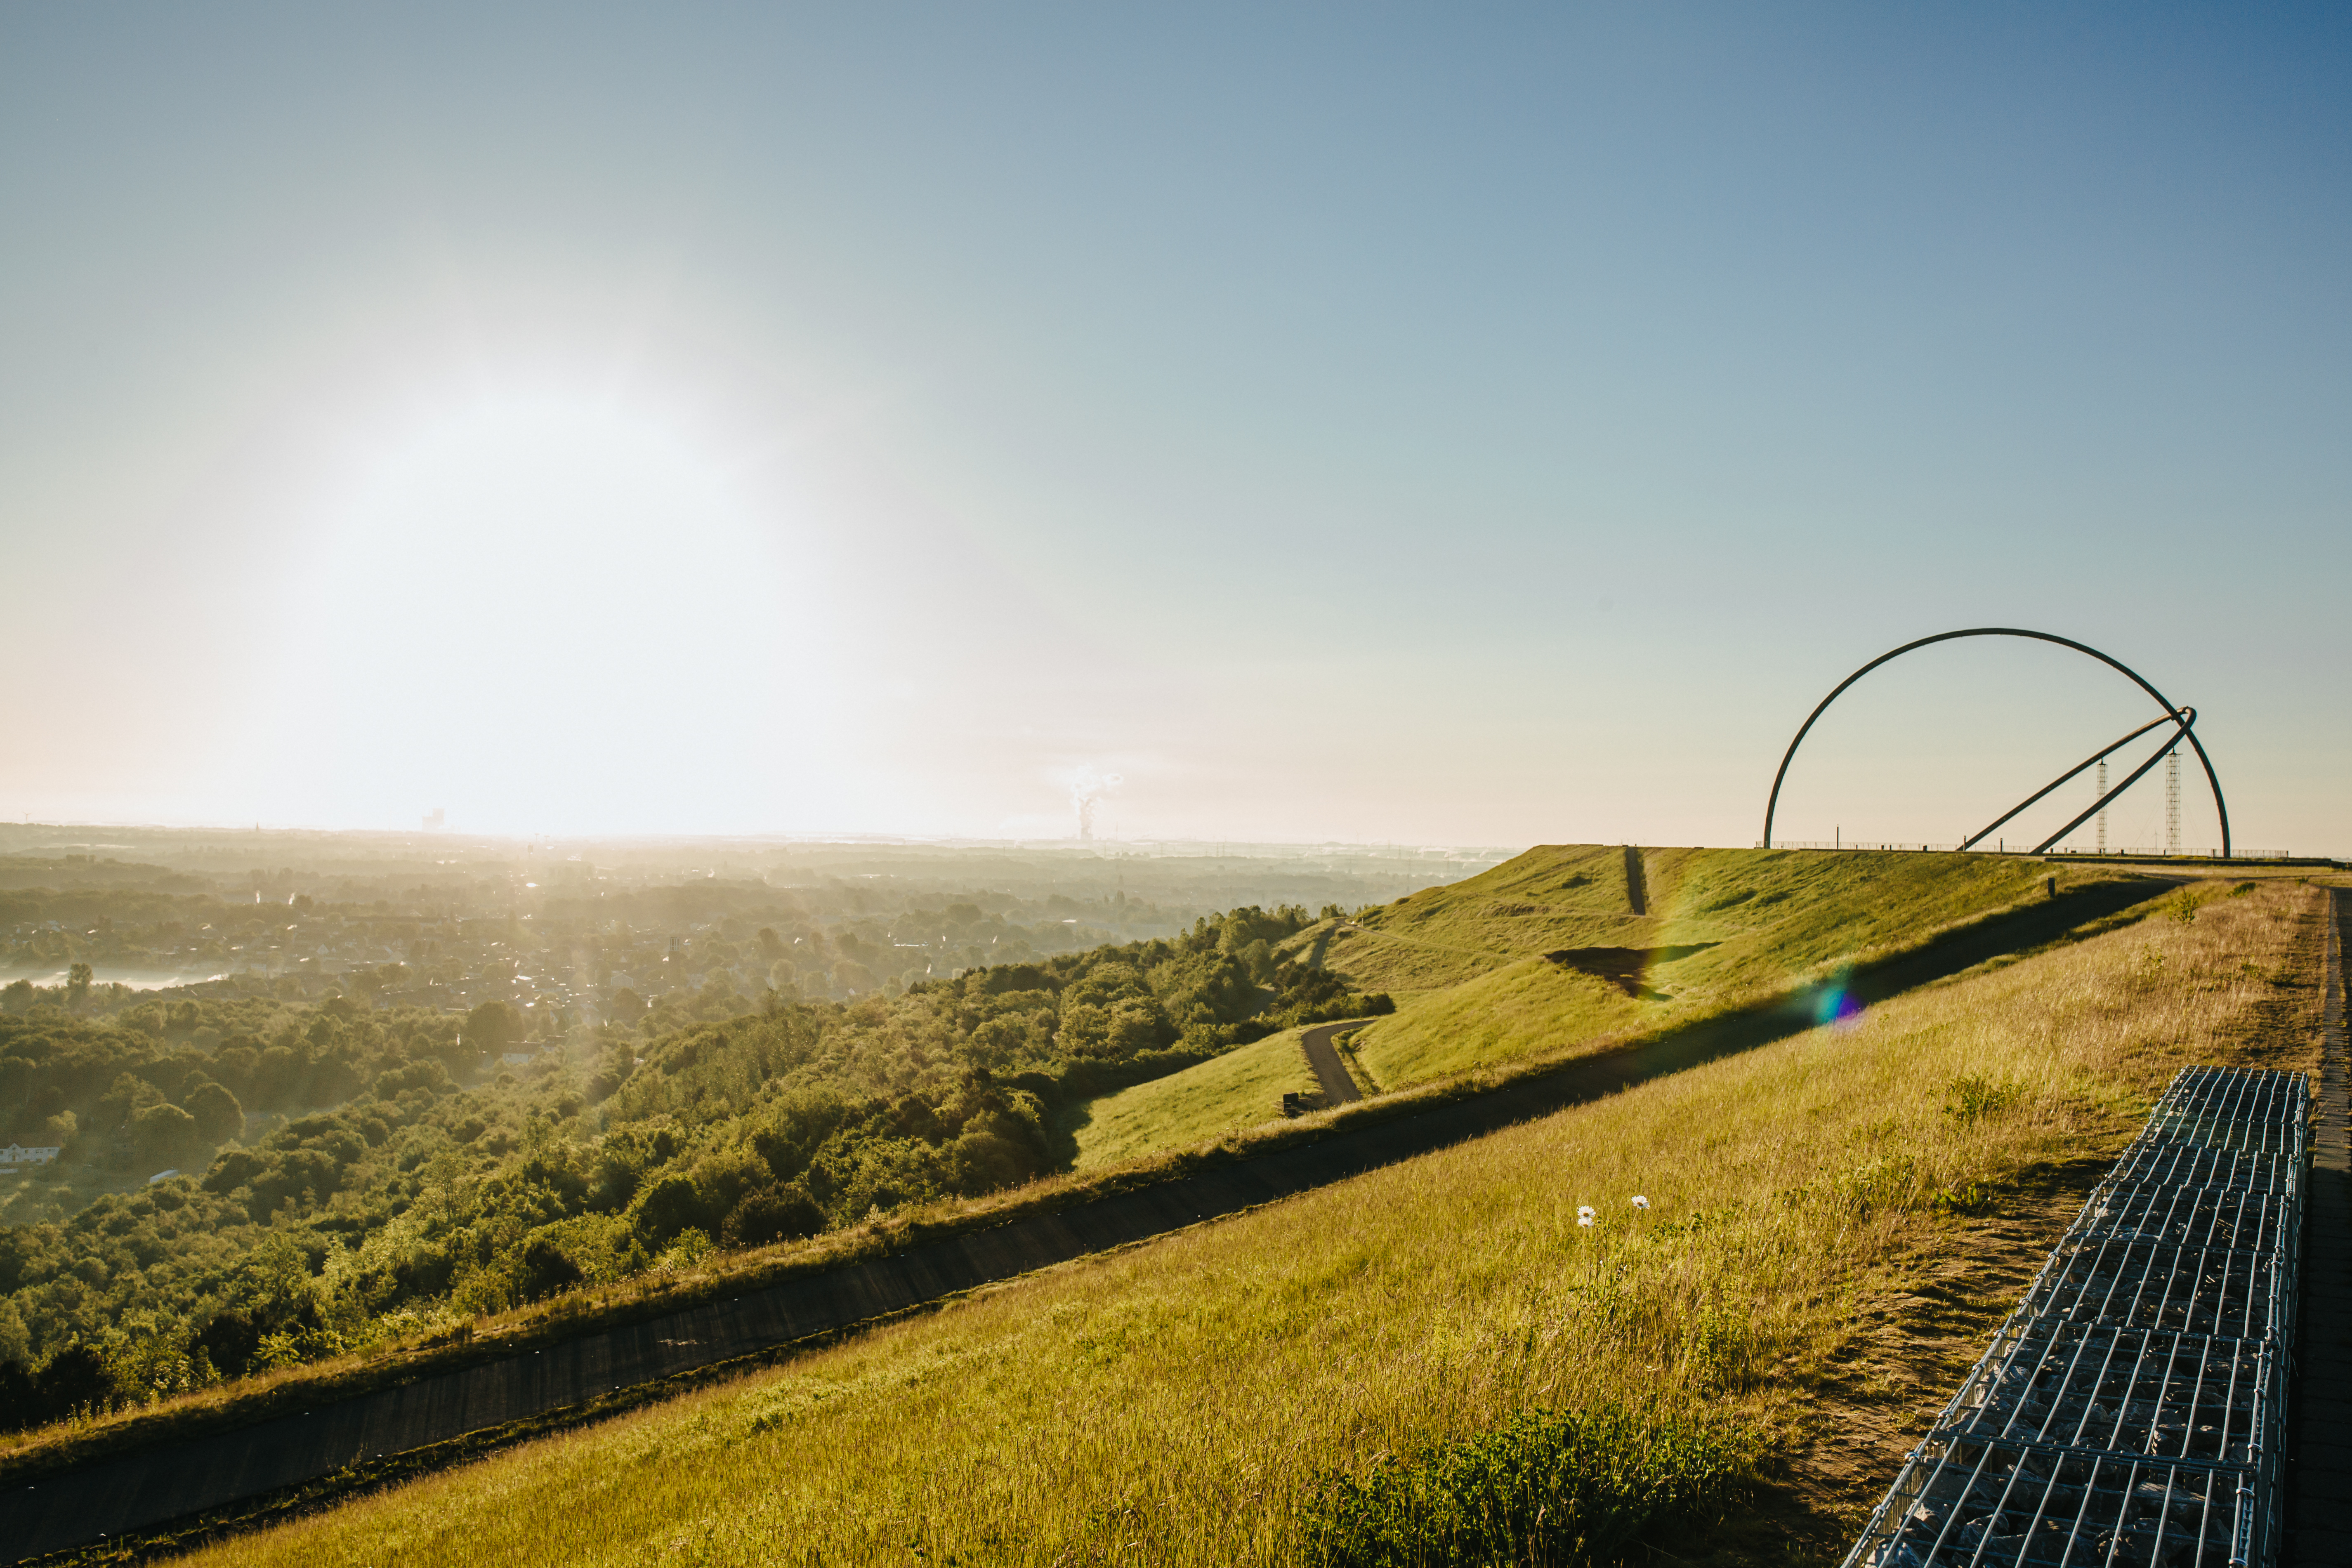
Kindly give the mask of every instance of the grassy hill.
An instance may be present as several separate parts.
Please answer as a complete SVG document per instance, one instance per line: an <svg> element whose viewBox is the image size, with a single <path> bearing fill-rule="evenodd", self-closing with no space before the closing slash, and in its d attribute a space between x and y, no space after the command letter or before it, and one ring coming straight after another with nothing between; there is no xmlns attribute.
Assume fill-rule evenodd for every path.
<svg viewBox="0 0 2352 1568"><path fill-rule="evenodd" d="M1275 1120L1284 1093L1311 1093L1318 1087L1299 1044L1303 1029L1292 1028L1241 1047L1197 1066L1092 1100L1077 1112L1069 1128L1076 1145L1074 1167L1082 1170L1126 1160L1163 1148L1212 1142L1226 1134Z"/></svg>
<svg viewBox="0 0 2352 1568"><path fill-rule="evenodd" d="M1388 991L1401 1000L1398 1013L1358 1036L1358 1060L1383 1090L1584 1044L1601 1048L1636 1032L1751 1002L1845 967L1918 945L1935 933L2045 895L2044 879L2055 874L2063 889L2116 878L2106 870L2051 869L2040 862L1971 855L1673 849L1638 850L1645 913L1633 913L1626 851L1619 847L1541 847L1474 879L1410 896L1347 921L1324 922L1286 943L1285 955L1314 955L1359 989Z"/></svg>
<svg viewBox="0 0 2352 1568"><path fill-rule="evenodd" d="M1357 1032L1350 1061L1370 1093L1390 1091L1537 1058L1605 1052L1647 1033L1778 994L1858 963L1917 946L1937 933L2046 895L2046 877L2070 888L2119 879L2109 870L2052 869L2041 863L1972 855L1637 849L1638 886L1629 886L1629 855L1622 847L1542 846L1468 880L1416 893L1351 918L1326 918L1278 945L1278 957L1339 974L1353 992L1387 992L1401 1001L1398 1012ZM1207 1142L1270 1119L1283 1091L1314 1088L1293 1030L1222 1058L1088 1103L1074 1118L1079 1169Z"/></svg>
<svg viewBox="0 0 2352 1568"><path fill-rule="evenodd" d="M1384 1499L1437 1500L1507 1433L1569 1432L1555 1475L1577 1526L1601 1537L1654 1506L1645 1539L1687 1563L1834 1563L1866 1503L2161 1085L2185 1061L2305 1066L2313 891L2275 883L1898 996L1859 1016L1268 1207L1018 1281L734 1384L198 1552L200 1564L754 1563L1247 1564L1345 1561L1348 1522ZM1746 890L1705 879L1702 861L1669 886L1704 902ZM1819 963L1854 952L1817 921ZM1507 985L1510 960L1479 971Z"/></svg>

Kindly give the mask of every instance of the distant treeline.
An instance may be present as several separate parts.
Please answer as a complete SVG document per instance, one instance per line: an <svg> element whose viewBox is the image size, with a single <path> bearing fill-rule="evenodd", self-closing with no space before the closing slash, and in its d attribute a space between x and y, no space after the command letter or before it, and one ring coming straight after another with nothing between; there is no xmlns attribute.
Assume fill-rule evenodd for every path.
<svg viewBox="0 0 2352 1568"><path fill-rule="evenodd" d="M20 1426L331 1353L728 1248L803 1237L909 1204L999 1190L1067 1163L1061 1116L1076 1101L1189 1065L1286 1026L1388 1010L1387 997L1353 994L1332 973L1276 962L1273 947L1312 923L1303 908L1240 909L1178 936L987 968L849 1003L787 1001L648 1037L617 1023L484 1080L484 1057L520 1038L522 1020L501 1002L457 1016L334 999L310 1008L273 1001L149 1002L96 1024L44 1005L0 1020L0 1138L65 1142L98 1163L133 1173L171 1162L192 1173L96 1202L69 1220L0 1228L0 1414ZM296 1113L246 1145L236 1135L249 1111Z"/></svg>

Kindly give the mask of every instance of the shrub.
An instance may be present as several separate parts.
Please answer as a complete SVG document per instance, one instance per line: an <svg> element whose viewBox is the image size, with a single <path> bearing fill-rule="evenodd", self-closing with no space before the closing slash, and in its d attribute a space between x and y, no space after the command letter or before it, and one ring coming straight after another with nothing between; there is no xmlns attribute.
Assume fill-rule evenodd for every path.
<svg viewBox="0 0 2352 1568"><path fill-rule="evenodd" d="M1980 1074L1965 1074L1951 1079L1947 1085L1948 1099L1943 1108L1944 1114L1965 1127L2011 1109L2021 1097L2021 1087L2012 1082L1997 1082Z"/></svg>
<svg viewBox="0 0 2352 1568"><path fill-rule="evenodd" d="M117 1391L112 1373L101 1352L92 1346L77 1342L56 1352L38 1373L37 1403L44 1419L56 1419L79 1411L109 1409L116 1402Z"/></svg>
<svg viewBox="0 0 2352 1568"><path fill-rule="evenodd" d="M519 1287L523 1300L535 1300L555 1294L581 1282L585 1276L578 1265L556 1244L544 1237L532 1238L523 1249L520 1261Z"/></svg>
<svg viewBox="0 0 2352 1568"><path fill-rule="evenodd" d="M242 1312L231 1310L216 1314L194 1336L193 1348L202 1352L216 1373L225 1377L236 1377L245 1372L258 1351L263 1330Z"/></svg>
<svg viewBox="0 0 2352 1568"><path fill-rule="evenodd" d="M662 1247L684 1229L704 1226L704 1196L686 1175L666 1174L640 1197L634 1218L635 1228L649 1250Z"/></svg>
<svg viewBox="0 0 2352 1568"><path fill-rule="evenodd" d="M756 1247L788 1239L797 1239L816 1234L825 1226L825 1215L804 1188L795 1182L781 1188L770 1188L750 1194L730 1212L722 1231L722 1244L730 1248Z"/></svg>
<svg viewBox="0 0 2352 1568"><path fill-rule="evenodd" d="M1613 1405L1583 1411L1527 1410L1501 1426L1469 1437L1433 1443L1402 1458L1385 1458L1365 1474L1327 1473L1305 1511L1306 1560L1316 1568L1429 1568L1508 1563L1563 1568L1618 1562L1647 1527L1697 1518L1729 1503L1754 1470L1756 1444L1742 1433L1675 1415Z"/></svg>

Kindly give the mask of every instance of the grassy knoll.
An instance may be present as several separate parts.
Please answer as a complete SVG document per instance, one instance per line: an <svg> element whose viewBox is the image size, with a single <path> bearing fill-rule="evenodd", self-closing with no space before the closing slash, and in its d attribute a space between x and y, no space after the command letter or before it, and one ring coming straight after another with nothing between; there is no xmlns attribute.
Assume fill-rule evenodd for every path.
<svg viewBox="0 0 2352 1568"><path fill-rule="evenodd" d="M1231 1132L1278 1119L1278 1108L1284 1093L1313 1093L1318 1086L1300 1047L1301 1029L1293 1028L1231 1050L1204 1063L1088 1102L1073 1130L1076 1150L1075 1168L1085 1169L1125 1160L1173 1145L1211 1142Z"/></svg>
<svg viewBox="0 0 2352 1568"><path fill-rule="evenodd" d="M1424 1082L1580 1040L1612 1046L1645 1021L1646 1008L1609 982L1538 959L1526 959L1419 1001L1391 1019L1356 1032L1355 1062L1380 1090Z"/></svg>
<svg viewBox="0 0 2352 1568"><path fill-rule="evenodd" d="M1843 966L1916 945L1935 932L2042 895L2044 878L2056 874L2062 888L2116 878L2116 871L2052 869L2038 862L1962 855L1659 849L1643 851L1648 914L1630 914L1621 847L1541 847L1476 878L1402 899L1330 933L1322 960L1359 986L1419 993L1358 1037L1359 1060L1385 1090L1589 1042L1601 1048L1641 1029L1738 1005ZM1581 974L1544 976L1544 953L1640 950L1659 955L1617 983L1591 982ZM1293 941L1301 949L1324 936L1320 927Z"/></svg>
<svg viewBox="0 0 2352 1568"><path fill-rule="evenodd" d="M1325 920L1282 944L1284 957L1335 970L1358 990L1386 990L1402 1001L1397 1014L1358 1031L1349 1059L1370 1092L1386 1092L1519 1063L1614 1049L1643 1034L1756 1000L1857 961L1916 945L1935 932L2044 895L2043 878L2057 874L2063 888L2128 878L2116 869L2068 870L1980 856L1658 849L1642 851L1649 914L1631 915L1622 847L1540 847L1465 882L1425 890L1352 920ZM1076 1169L1207 1142L1265 1121L1285 1089L1313 1087L1290 1034L1286 1050L1256 1047L1094 1101L1079 1111ZM1612 979L1540 956L1563 951L1658 955Z"/></svg>
<svg viewBox="0 0 2352 1568"><path fill-rule="evenodd" d="M1360 1495L1395 1454L1463 1454L1529 1427L1532 1410L1610 1412L1597 1428L1701 1435L1755 1478L1726 1524L1685 1523L1658 1541L1687 1562L1829 1561L2022 1274L1984 1287L1986 1236L2014 1232L2012 1252L2047 1246L2066 1217L2052 1191L2113 1156L2176 1067L2192 1061L2307 1066L2309 1033L2282 1027L2307 1000L2313 892L2273 884L1901 995L1858 1016L1265 1208L1022 1280L672 1405L557 1437L194 1554L204 1563L1265 1563L1304 1561L1334 1498ZM1931 1347L1908 1371L1903 1347Z"/></svg>

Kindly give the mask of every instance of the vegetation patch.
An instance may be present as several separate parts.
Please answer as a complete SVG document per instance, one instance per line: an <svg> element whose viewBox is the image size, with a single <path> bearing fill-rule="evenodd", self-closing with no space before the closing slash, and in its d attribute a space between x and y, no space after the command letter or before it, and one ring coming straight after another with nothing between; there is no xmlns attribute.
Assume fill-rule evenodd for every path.
<svg viewBox="0 0 2352 1568"><path fill-rule="evenodd" d="M1292 1029L1232 1050L1194 1066L1091 1101L1073 1114L1074 1166L1084 1171L1171 1147L1205 1142L1278 1118L1283 1095L1315 1093L1318 1083L1303 1053L1299 1029Z"/></svg>
<svg viewBox="0 0 2352 1568"><path fill-rule="evenodd" d="M1315 1568L1476 1568L1497 1563L1534 1568L1580 1568L1624 1561L1650 1525L1682 1523L1721 1511L1753 1479L1759 1445L1755 1434L1669 1411L1612 1405L1583 1411L1526 1410L1485 1433L1425 1445L1405 1456L1383 1456L1362 1471L1325 1477L1306 1509L1302 1530L1305 1561Z"/></svg>
<svg viewBox="0 0 2352 1568"><path fill-rule="evenodd" d="M610 1023L481 1082L488 1050L522 1042L522 1016L503 1001L453 1016L340 996L299 1008L270 998L138 1003L100 1020L44 1001L0 1016L0 1119L131 1177L77 1213L37 1208L43 1223L0 1227L0 1430L63 1425L50 1438L92 1437L112 1414L278 1380L305 1364L462 1363L496 1348L470 1345L487 1320L544 1304L543 1332L594 1317L668 1310L661 1294L722 1255L864 1230L908 1213L1028 1186L1069 1166L1058 1120L1075 1104L1205 1061L1304 1022L1384 1010L1333 973L1286 962L1273 947L1312 923L1306 910L1243 908L1176 936L987 967L846 1002L785 1000L669 1031ZM245 1102L273 1108L245 1139L234 1137ZM148 1183L134 1173L168 1156L186 1168Z"/></svg>
<svg viewBox="0 0 2352 1568"><path fill-rule="evenodd" d="M1632 914L1621 847L1541 847L1480 875L1361 912L1319 941L1324 963L1359 987L1377 986L1401 994L1397 1016L1364 1029L1358 1045L1378 1081L1391 1089L1539 1057L1585 1054L1651 1031L1740 1007L1838 972L1918 948L1938 934L2050 896L2044 862L1972 855L1657 849L1642 852L1648 913ZM2054 874L2061 891L2132 879L2115 872L2066 868ZM1571 975L1547 980L1531 967L1538 958L1616 991L1613 1002L1580 988Z"/></svg>

